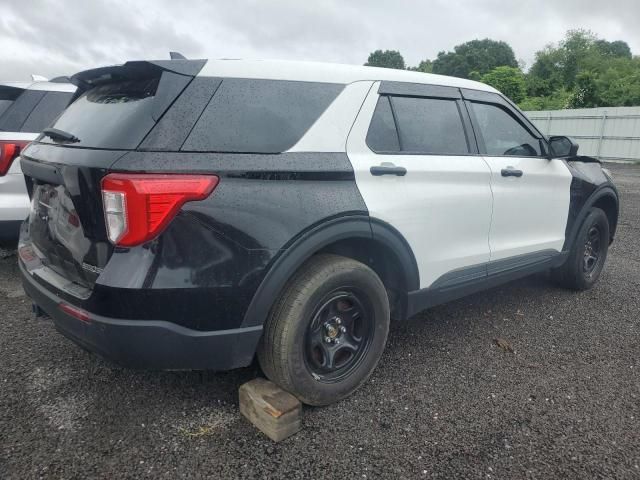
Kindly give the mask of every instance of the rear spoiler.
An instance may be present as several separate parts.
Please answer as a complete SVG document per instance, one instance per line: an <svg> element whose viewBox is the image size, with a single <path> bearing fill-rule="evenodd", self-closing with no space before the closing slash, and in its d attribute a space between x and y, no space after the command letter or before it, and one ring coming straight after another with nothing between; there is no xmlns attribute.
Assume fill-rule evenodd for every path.
<svg viewBox="0 0 640 480"><path fill-rule="evenodd" d="M160 77L164 71L193 78L203 67L208 60L196 60L176 59L174 60L140 61L131 61L120 65L96 68L77 73L70 78L70 82L78 87L78 88L72 100L73 101L83 93L95 86L120 80Z"/></svg>
<svg viewBox="0 0 640 480"><path fill-rule="evenodd" d="M140 61L132 61L121 65L92 69L77 73L71 77L71 83L78 87L70 102L71 104L84 93L97 86L124 80L139 80L160 78L152 113L153 119L157 121L170 105L202 68L208 60L178 60Z"/></svg>

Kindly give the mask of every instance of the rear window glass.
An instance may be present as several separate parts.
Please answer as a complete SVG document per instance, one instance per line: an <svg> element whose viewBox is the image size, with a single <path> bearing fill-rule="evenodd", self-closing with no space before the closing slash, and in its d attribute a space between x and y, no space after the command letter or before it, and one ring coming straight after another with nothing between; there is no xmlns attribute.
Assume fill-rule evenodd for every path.
<svg viewBox="0 0 640 480"><path fill-rule="evenodd" d="M279 153L291 148L304 134L319 117L343 89L343 85L322 83L271 80L237 79L224 79L183 145L182 150L191 151L267 153Z"/></svg>
<svg viewBox="0 0 640 480"><path fill-rule="evenodd" d="M68 92L48 92L40 101L32 111L20 129L21 132L39 132L48 127L55 119L67 106L73 94Z"/></svg>
<svg viewBox="0 0 640 480"><path fill-rule="evenodd" d="M155 123L153 116L153 102L158 85L159 77L151 79L131 80L111 83L96 87L84 93L65 110L52 127L73 134L81 140L72 146L119 149L133 149L139 144ZM40 140L47 143L50 138L46 137Z"/></svg>

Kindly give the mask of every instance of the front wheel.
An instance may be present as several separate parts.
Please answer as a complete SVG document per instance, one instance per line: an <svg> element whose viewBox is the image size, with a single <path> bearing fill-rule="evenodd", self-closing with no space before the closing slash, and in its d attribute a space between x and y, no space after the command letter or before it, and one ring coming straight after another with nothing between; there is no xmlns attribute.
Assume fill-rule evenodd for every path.
<svg viewBox="0 0 640 480"><path fill-rule="evenodd" d="M603 269L607 257L609 242L609 226L608 219L604 211L598 208L591 208L579 231L565 264L553 272L556 281L562 286L575 290L586 290L592 287L598 279Z"/></svg>
<svg viewBox="0 0 640 480"><path fill-rule="evenodd" d="M296 396L304 403L317 406L326 405L339 401L352 393L368 379L380 358L385 345L389 327L389 303L384 285L374 271L360 262L335 255L317 255L309 260L292 278L274 307L265 325L264 334L258 349L258 359L263 370L268 378Z"/></svg>

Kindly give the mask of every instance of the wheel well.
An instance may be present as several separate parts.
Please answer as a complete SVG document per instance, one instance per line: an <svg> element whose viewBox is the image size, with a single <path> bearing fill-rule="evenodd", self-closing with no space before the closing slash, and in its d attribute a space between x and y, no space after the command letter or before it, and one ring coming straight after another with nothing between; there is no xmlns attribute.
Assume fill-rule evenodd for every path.
<svg viewBox="0 0 640 480"><path fill-rule="evenodd" d="M405 273L400 260L394 251L389 247L372 239L358 238L350 238L337 241L324 247L314 254L330 253L350 258L365 264L375 271L380 278L388 292L392 319L404 319L406 315L408 290Z"/></svg>
<svg viewBox="0 0 640 480"><path fill-rule="evenodd" d="M592 206L603 210L607 217L609 223L610 231L610 239L613 239L616 229L617 225L618 213L618 205L616 201L613 197L609 195L605 195L597 200Z"/></svg>

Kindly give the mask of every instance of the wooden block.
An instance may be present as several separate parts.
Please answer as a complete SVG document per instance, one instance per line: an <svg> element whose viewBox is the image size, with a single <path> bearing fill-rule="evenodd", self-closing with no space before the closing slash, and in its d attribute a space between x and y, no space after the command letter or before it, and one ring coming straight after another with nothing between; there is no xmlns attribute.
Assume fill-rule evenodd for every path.
<svg viewBox="0 0 640 480"><path fill-rule="evenodd" d="M257 378L242 385L239 389L239 399L240 411L250 422L274 441L278 442L298 432L301 428L301 404L295 397L268 380L261 378Z"/></svg>

